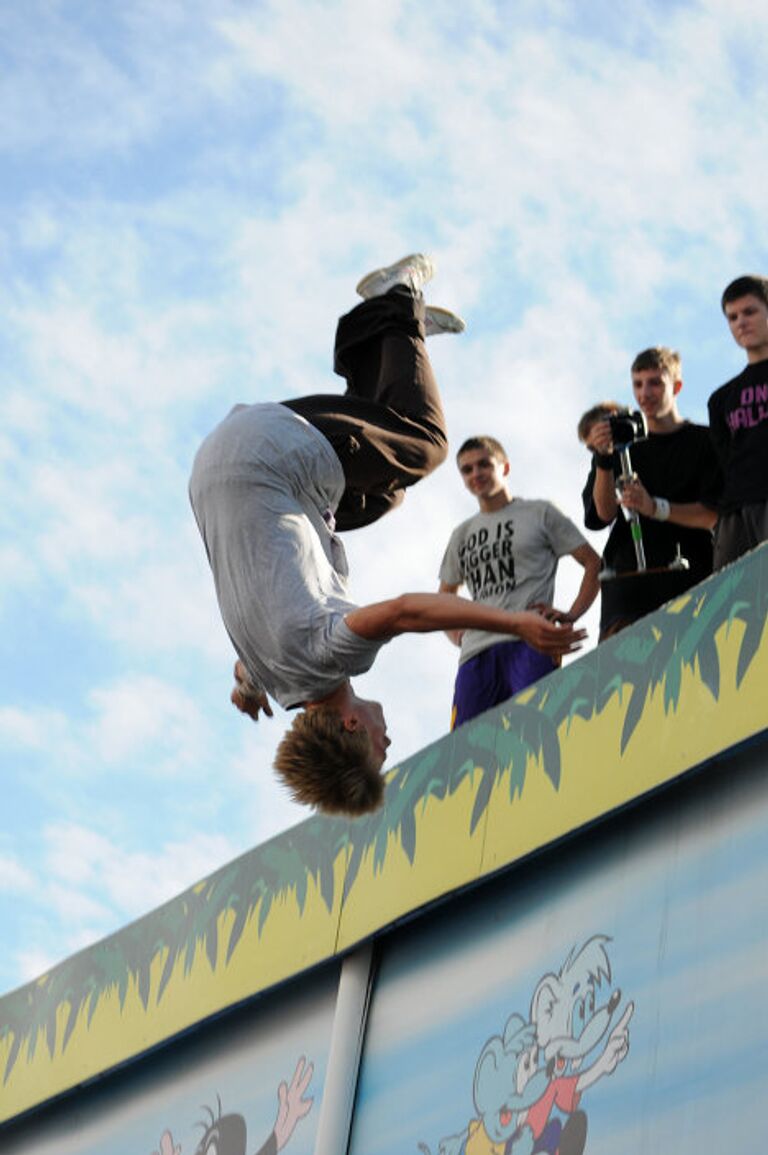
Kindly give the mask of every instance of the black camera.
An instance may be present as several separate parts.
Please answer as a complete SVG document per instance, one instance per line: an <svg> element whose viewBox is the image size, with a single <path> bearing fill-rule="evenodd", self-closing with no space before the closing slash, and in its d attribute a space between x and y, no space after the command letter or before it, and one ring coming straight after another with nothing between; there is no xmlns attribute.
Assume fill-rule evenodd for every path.
<svg viewBox="0 0 768 1155"><path fill-rule="evenodd" d="M615 449L619 450L646 438L647 434L646 419L640 410L632 412L625 412L612 415L608 418L611 430L611 436Z"/></svg>

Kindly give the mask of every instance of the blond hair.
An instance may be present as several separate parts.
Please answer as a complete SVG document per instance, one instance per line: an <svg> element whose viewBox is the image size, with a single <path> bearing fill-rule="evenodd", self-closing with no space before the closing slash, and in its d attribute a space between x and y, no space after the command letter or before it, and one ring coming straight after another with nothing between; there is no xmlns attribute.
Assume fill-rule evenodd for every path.
<svg viewBox="0 0 768 1155"><path fill-rule="evenodd" d="M298 713L278 746L273 766L295 801L308 805L329 814L361 815L377 809L383 801L384 785L366 729L347 730L338 712L320 705Z"/></svg>

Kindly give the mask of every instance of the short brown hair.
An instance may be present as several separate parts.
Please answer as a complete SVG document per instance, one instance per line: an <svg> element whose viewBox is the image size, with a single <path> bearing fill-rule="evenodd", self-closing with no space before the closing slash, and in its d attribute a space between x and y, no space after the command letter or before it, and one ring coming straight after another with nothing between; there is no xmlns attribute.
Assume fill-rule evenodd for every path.
<svg viewBox="0 0 768 1155"><path fill-rule="evenodd" d="M668 347L660 346L655 346L638 353L631 366L631 372L634 373L639 371L653 369L665 372L675 381L680 380L681 376L681 359L678 352Z"/></svg>
<svg viewBox="0 0 768 1155"><path fill-rule="evenodd" d="M768 278L755 274L739 276L727 286L721 297L721 307L724 313L728 304L744 296L751 295L755 296L768 306Z"/></svg>
<svg viewBox="0 0 768 1155"><path fill-rule="evenodd" d="M586 442L592 428L597 422L615 415L623 415L629 412L628 407L611 400L598 403L586 411L579 420L577 428L577 433L580 441Z"/></svg>
<svg viewBox="0 0 768 1155"><path fill-rule="evenodd" d="M456 455L457 461L464 453L475 450L481 450L485 451L498 460L504 462L508 462L508 456L504 448L498 440L490 436L484 435L469 437L461 446Z"/></svg>
<svg viewBox="0 0 768 1155"><path fill-rule="evenodd" d="M360 815L377 809L383 801L384 782L375 760L369 735L365 729L347 730L338 712L322 705L297 714L278 747L274 762L275 769L296 802L312 806L325 813L332 814Z"/></svg>

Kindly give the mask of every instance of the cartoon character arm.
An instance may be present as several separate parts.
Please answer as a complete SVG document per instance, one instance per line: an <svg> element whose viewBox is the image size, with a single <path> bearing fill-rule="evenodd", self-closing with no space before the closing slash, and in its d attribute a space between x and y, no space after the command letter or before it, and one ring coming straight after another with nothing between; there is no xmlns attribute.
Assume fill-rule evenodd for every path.
<svg viewBox="0 0 768 1155"><path fill-rule="evenodd" d="M256 1155L277 1155L278 1150L277 1143L274 1131L273 1131L265 1143L259 1149Z"/></svg>
<svg viewBox="0 0 768 1155"><path fill-rule="evenodd" d="M159 1147L159 1151L153 1151L151 1155L181 1155L181 1145L175 1144L170 1130L166 1130L162 1134Z"/></svg>
<svg viewBox="0 0 768 1155"><path fill-rule="evenodd" d="M593 1065L580 1075L576 1084L576 1090L580 1094L604 1076L612 1074L618 1065L627 1055L629 1048L628 1026L634 1010L634 1002L629 1002L621 1018L614 1028L609 1037L603 1052Z"/></svg>
<svg viewBox="0 0 768 1155"><path fill-rule="evenodd" d="M287 1144L298 1122L308 1114L314 1102L312 1097L304 1098L313 1074L313 1064L301 1056L298 1062L289 1086L283 1080L278 1087L278 1111L272 1134L276 1142L275 1151L279 1151ZM270 1150L268 1146L262 1149L265 1155Z"/></svg>
<svg viewBox="0 0 768 1155"><path fill-rule="evenodd" d="M441 1139L438 1146L438 1151L439 1155L465 1155L466 1149L466 1142L469 1135L469 1130L468 1128L458 1134Z"/></svg>

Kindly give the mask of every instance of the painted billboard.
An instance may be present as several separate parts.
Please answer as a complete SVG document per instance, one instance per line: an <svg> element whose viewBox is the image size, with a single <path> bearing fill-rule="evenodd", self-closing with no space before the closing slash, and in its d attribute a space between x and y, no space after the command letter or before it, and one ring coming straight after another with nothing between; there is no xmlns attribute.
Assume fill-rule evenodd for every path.
<svg viewBox="0 0 768 1155"><path fill-rule="evenodd" d="M319 1105L322 1096L338 977L337 967L315 974L311 989L284 991L278 1002L234 1013L199 1036L180 1041L141 1065L80 1093L79 1100L71 1100L36 1123L32 1138L24 1126L0 1137L2 1155L137 1155L278 1155L310 1155L314 1151Z"/></svg>
<svg viewBox="0 0 768 1155"><path fill-rule="evenodd" d="M656 814L647 805L641 820L621 823L618 832L598 832L482 889L393 935L383 947L358 1087L350 1155L639 1155L673 1152L682 1155L759 1148L768 1131L764 1090L768 1070L768 748L764 743L728 762L683 793L660 797Z"/></svg>

